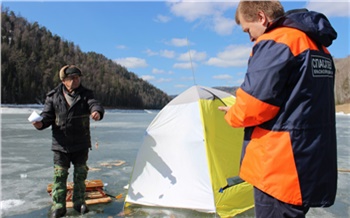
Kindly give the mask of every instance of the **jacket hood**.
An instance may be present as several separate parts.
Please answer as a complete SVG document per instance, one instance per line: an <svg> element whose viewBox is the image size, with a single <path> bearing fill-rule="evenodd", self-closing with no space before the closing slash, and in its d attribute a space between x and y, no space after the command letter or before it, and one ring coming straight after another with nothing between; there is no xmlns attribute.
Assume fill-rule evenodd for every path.
<svg viewBox="0 0 350 218"><path fill-rule="evenodd" d="M286 12L284 16L278 18L267 28L266 32L267 32L277 27L282 27L280 26L295 28L300 30L307 34L309 37L317 43L323 45L327 47L331 45L333 41L337 38L337 33L332 26L326 16L320 13L312 11L308 11L307 9L296 9L298 10L293 10Z"/></svg>

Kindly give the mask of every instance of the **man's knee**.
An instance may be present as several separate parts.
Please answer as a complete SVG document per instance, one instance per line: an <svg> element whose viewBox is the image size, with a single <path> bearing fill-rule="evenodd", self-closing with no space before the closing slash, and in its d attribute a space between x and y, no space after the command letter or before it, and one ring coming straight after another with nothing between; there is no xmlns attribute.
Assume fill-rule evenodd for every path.
<svg viewBox="0 0 350 218"><path fill-rule="evenodd" d="M89 168L85 165L78 165L80 166L75 166L74 169L74 177L75 179L84 180L87 178L88 170Z"/></svg>
<svg viewBox="0 0 350 218"><path fill-rule="evenodd" d="M56 181L56 179L58 180L62 180L66 181L67 178L69 173L68 174L68 169L64 167L57 165L55 165L54 168L54 177Z"/></svg>

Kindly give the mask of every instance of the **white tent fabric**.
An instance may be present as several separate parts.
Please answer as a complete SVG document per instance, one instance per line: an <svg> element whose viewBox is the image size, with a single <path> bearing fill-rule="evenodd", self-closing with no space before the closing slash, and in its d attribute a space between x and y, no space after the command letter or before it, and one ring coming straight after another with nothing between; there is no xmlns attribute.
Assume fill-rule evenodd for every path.
<svg viewBox="0 0 350 218"><path fill-rule="evenodd" d="M206 135L207 129L211 124L204 124L203 116L209 117L218 112L216 104L225 104L220 98L229 98L234 101L233 95L214 89L198 86L193 86L174 99L160 111L148 127L145 133L144 140L139 150L134 166L127 195L125 201L132 204L178 208L186 208L204 212L212 213L217 212L218 202L215 202L214 191L213 180L215 180L210 172L214 168L209 165L214 163L208 159L220 159L221 157L213 158L212 154L208 156L208 146L215 146L210 144ZM229 160L235 155L231 154L226 154L222 157L224 162ZM238 173L238 166L233 169L227 169L231 174ZM223 124L225 123L222 112L219 112ZM221 179L226 183L226 177ZM202 100L210 102L204 104ZM224 128L232 129L228 125ZM239 165L239 160L234 161ZM239 157L240 153L234 156ZM251 201L248 207L251 207ZM222 130L218 129L218 133ZM216 128L212 126L209 128ZM215 188L218 189L216 184Z"/></svg>
<svg viewBox="0 0 350 218"><path fill-rule="evenodd" d="M176 105L165 108L162 112L161 120L159 116L151 123L146 132L145 138L136 161L134 169L127 201L145 205L161 205L170 207L187 208L190 204L193 209L215 212L215 208L213 194L207 190L211 190L205 147L203 145L203 130L197 126L201 126L201 122L198 104L197 102L184 105ZM165 144L168 146L155 146L158 144ZM134 194L133 190L143 190ZM204 190L199 193L192 190ZM210 208L208 208L208 202L212 202ZM178 119L179 115L180 110L182 119ZM192 205L194 201L198 205Z"/></svg>

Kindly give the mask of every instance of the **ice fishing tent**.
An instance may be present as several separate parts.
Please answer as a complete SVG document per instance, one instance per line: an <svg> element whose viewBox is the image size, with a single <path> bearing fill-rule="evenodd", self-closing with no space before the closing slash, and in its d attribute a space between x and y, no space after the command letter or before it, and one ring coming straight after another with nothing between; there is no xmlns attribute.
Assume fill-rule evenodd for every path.
<svg viewBox="0 0 350 218"><path fill-rule="evenodd" d="M131 177L128 193L125 199L126 203L153 206L175 208L185 208L210 213L217 213L223 217L232 216L254 207L252 186L238 178L243 135L243 129L234 129L227 124L224 119L224 112L218 110L218 106L231 105L235 102L235 97L225 92L211 88L199 86L193 86L169 102L157 115L148 127L145 133L144 140L139 150ZM227 188L228 184L233 185Z"/></svg>

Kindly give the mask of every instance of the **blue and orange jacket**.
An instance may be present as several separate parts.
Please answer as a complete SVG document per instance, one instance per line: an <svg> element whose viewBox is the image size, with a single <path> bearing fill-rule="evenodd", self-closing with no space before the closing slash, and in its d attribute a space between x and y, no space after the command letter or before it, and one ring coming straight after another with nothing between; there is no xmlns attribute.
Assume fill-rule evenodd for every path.
<svg viewBox="0 0 350 218"><path fill-rule="evenodd" d="M289 13L273 22L267 29L264 34L257 39L249 59L247 72L243 83L236 93L236 102L225 115L226 120L232 127L245 127L245 132L241 164L240 177L266 193L284 202L295 205L304 205L314 207L322 206L326 207L334 204L337 186L337 163L334 91L335 65L327 48L332 42L336 38L337 34L325 16L319 13L308 11L306 9Z"/></svg>

